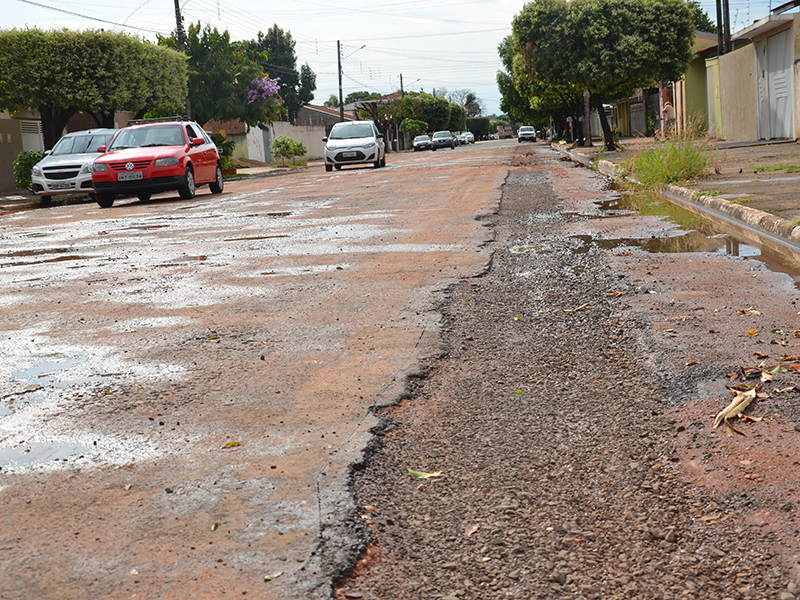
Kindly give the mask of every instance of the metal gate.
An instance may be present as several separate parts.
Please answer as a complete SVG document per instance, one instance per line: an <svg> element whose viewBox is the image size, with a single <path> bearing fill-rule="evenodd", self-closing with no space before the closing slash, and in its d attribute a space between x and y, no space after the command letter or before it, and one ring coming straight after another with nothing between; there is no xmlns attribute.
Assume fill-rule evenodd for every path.
<svg viewBox="0 0 800 600"><path fill-rule="evenodd" d="M758 131L759 139L794 138L793 109L792 53L791 30L787 30L755 43L758 79L757 83L758 105Z"/></svg>

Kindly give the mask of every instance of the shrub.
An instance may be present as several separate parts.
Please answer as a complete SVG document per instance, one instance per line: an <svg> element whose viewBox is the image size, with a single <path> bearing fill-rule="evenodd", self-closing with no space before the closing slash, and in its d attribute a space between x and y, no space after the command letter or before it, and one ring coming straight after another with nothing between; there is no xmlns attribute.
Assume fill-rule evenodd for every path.
<svg viewBox="0 0 800 600"><path fill-rule="evenodd" d="M30 189L32 182L32 167L44 157L43 153L37 150L21 152L13 163L15 186L21 189Z"/></svg>
<svg viewBox="0 0 800 600"><path fill-rule="evenodd" d="M307 150L302 141L297 141L287 136L279 136L272 142L272 154L277 157L282 159L284 162L291 158L293 163L296 157L306 156Z"/></svg>
<svg viewBox="0 0 800 600"><path fill-rule="evenodd" d="M220 155L220 166L224 169L229 169L233 167L232 162L232 154L235 146L235 142L229 140L224 136L220 134L212 134L210 137L217 147L218 147Z"/></svg>

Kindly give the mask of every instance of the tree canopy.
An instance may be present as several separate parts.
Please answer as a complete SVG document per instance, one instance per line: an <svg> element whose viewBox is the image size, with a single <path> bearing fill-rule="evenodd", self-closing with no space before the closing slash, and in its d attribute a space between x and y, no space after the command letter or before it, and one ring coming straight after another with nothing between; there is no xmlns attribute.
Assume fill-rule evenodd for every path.
<svg viewBox="0 0 800 600"><path fill-rule="evenodd" d="M275 24L268 31L266 35L259 31L257 38L249 43L249 49L251 57L260 64L264 71L274 77L280 77L280 95L283 100L289 121L294 123L300 108L314 99L314 92L316 88L316 76L307 63L302 65L298 71L295 50L295 42L290 32L286 32Z"/></svg>
<svg viewBox="0 0 800 600"><path fill-rule="evenodd" d="M273 79L266 75L260 63L266 60L265 53L251 50L247 42L231 42L228 31L220 32L215 28L198 24L189 24L185 42L185 49L188 56L188 93L192 117L201 124L213 119L224 121L238 119L251 126L265 125L276 120L284 109L279 94L279 77ZM178 45L175 37L159 37L159 44L174 48Z"/></svg>
<svg viewBox="0 0 800 600"><path fill-rule="evenodd" d="M344 99L344 104L346 105L375 99L380 98L381 95L379 93L366 91L356 91L348 94Z"/></svg>
<svg viewBox="0 0 800 600"><path fill-rule="evenodd" d="M45 148L50 149L58 140L69 119L78 112L92 113L99 125L112 127L115 110L143 111L150 108L169 112L182 112L186 96L186 60L178 53L123 34L92 30L78 32L66 30L12 29L0 32L0 108L13 112L25 108L38 111L41 116Z"/></svg>
<svg viewBox="0 0 800 600"><path fill-rule="evenodd" d="M683 0L536 0L525 6L512 22L511 61L514 86L522 98L566 99L586 90L601 119L605 143L610 150L614 148L613 135L605 115L603 104L631 94L636 88L646 87L659 80L677 80L683 75L691 59L695 32L693 12Z"/></svg>
<svg viewBox="0 0 800 600"><path fill-rule="evenodd" d="M447 93L448 100L455 104L459 105L465 108L468 117L480 116L484 110L482 102L472 90L466 89L458 89Z"/></svg>

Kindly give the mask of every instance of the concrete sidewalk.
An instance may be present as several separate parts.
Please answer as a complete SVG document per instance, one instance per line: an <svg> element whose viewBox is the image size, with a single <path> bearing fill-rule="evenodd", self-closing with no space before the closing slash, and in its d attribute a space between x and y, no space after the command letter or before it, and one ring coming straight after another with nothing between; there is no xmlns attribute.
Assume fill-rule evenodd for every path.
<svg viewBox="0 0 800 600"><path fill-rule="evenodd" d="M699 180L675 186L665 186L663 192L672 199L685 203L690 210L719 216L726 220L740 221L742 226L762 232L767 238L783 240L800 261L800 145L793 141L783 142L730 144L720 143L713 145L715 169L713 173ZM571 149L562 145L553 146L582 164L589 165L612 177L620 176L619 165L635 152L655 142L650 138L621 140L622 152L603 152L601 146Z"/></svg>

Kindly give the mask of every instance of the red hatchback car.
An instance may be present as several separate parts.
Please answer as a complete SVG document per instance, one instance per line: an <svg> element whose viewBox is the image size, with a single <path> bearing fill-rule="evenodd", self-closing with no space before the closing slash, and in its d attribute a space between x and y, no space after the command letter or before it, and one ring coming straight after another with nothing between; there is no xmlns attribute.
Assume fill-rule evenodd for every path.
<svg viewBox="0 0 800 600"><path fill-rule="evenodd" d="M98 204L104 208L112 207L116 197L122 195L134 195L145 202L155 193L177 190L181 198L190 199L194 197L197 185L208 184L212 194L222 193L224 185L218 149L198 124L181 117L134 120L116 134L109 145L98 149L102 153L92 164L92 181Z"/></svg>

